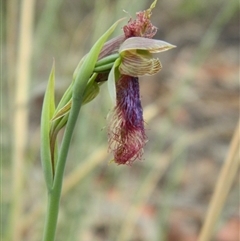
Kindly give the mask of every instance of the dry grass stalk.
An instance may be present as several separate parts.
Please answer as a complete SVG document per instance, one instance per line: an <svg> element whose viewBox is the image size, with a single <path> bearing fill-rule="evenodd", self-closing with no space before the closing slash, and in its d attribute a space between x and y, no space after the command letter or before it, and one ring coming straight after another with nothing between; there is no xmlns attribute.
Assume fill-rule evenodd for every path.
<svg viewBox="0 0 240 241"><path fill-rule="evenodd" d="M12 177L13 195L12 212L10 229L10 234L13 240L17 241L21 239L20 228L19 223L21 223L22 199L23 183L24 163L26 156L25 154L26 148L28 128L28 109L27 105L28 99L28 90L30 75L31 55L32 37L32 33L34 10L34 0L23 0L21 6L20 29L17 64L16 79L15 85L16 89L14 103L13 133L14 148L13 151L13 164Z"/></svg>
<svg viewBox="0 0 240 241"><path fill-rule="evenodd" d="M228 194L233 182L240 164L239 152L240 142L240 121L239 121L232 140L230 146L229 152L220 172L219 176L214 193L211 200L204 224L200 233L198 241L209 241L213 235L214 229L215 224L222 210Z"/></svg>

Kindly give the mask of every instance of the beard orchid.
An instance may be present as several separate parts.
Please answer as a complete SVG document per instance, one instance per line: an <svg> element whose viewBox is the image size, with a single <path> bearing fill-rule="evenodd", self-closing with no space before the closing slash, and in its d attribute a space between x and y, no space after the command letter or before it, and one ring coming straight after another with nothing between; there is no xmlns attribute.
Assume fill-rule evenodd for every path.
<svg viewBox="0 0 240 241"><path fill-rule="evenodd" d="M151 10L155 7L156 0L147 11L137 13L136 21L131 19L123 29L125 34L125 39L119 47L118 51L119 56L114 63L108 78L108 87L111 98L115 106L109 115L108 120L108 138L109 148L112 152L114 156L114 161L118 164L132 164L133 161L137 159L141 159L143 152L143 148L147 140L145 132L142 107L140 99L139 88L139 77L146 75L152 75L161 70L162 66L158 58L153 58L152 54L165 51L175 47L175 46L163 41L152 39L152 37L156 34L157 30L150 22Z"/></svg>

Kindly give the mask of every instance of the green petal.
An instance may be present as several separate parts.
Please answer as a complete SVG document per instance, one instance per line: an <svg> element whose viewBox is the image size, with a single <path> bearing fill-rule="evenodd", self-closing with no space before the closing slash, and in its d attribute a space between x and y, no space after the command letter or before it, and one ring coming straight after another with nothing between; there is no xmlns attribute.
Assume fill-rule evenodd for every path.
<svg viewBox="0 0 240 241"><path fill-rule="evenodd" d="M119 50L120 54L124 56L124 52L127 51L143 50L147 50L150 53L156 53L166 51L172 48L177 47L169 43L159 40L146 38L140 37L133 37L126 40L125 40L123 44L121 45Z"/></svg>
<svg viewBox="0 0 240 241"><path fill-rule="evenodd" d="M162 67L160 62L159 59L152 58L151 54L139 54L126 51L125 50L125 55L122 59L121 64L119 68L120 73L126 75L134 76L135 77L139 77L145 75L151 75L155 74L160 71Z"/></svg>

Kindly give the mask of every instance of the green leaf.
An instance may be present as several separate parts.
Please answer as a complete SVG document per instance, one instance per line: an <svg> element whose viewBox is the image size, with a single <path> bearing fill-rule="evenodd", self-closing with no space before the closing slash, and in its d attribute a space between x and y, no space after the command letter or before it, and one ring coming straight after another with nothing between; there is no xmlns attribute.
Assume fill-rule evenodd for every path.
<svg viewBox="0 0 240 241"><path fill-rule="evenodd" d="M50 190L52 186L53 182L53 178L52 163L51 159L50 142L50 130L51 120L55 111L54 86L55 88L55 71L54 62L52 68L49 78L48 83L43 102L41 118L41 160L45 179L48 190Z"/></svg>

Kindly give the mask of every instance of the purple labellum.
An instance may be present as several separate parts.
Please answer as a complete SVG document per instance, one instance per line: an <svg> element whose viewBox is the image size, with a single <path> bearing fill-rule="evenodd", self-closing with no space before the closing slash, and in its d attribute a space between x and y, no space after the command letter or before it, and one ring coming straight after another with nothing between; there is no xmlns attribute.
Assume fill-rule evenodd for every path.
<svg viewBox="0 0 240 241"><path fill-rule="evenodd" d="M145 132L142 108L140 100L139 91L139 85L138 78L125 75L122 75L120 79L116 82L117 102L116 106L112 112L109 117L108 135L109 141L109 149L113 152L114 156L114 161L119 164L131 164L135 159L140 159L143 153L143 148L147 140Z"/></svg>

